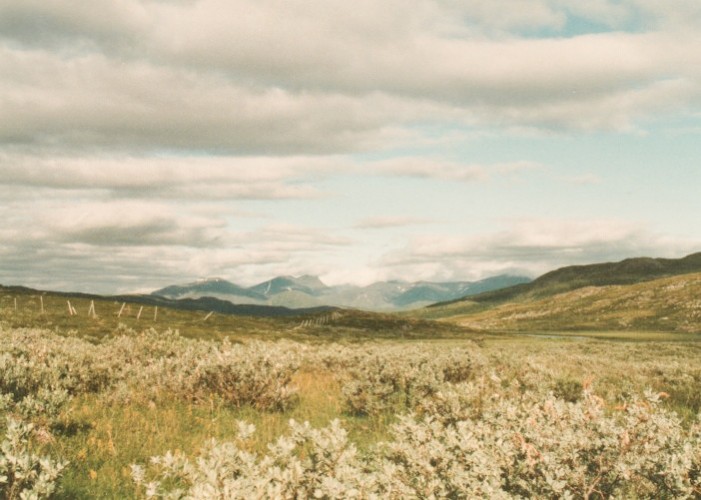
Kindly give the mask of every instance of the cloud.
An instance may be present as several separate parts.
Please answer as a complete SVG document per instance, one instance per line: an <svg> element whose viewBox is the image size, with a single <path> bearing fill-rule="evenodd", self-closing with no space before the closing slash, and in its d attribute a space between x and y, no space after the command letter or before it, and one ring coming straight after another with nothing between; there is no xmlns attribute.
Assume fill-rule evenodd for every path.
<svg viewBox="0 0 701 500"><path fill-rule="evenodd" d="M497 3L486 0L465 0L457 1L443 2L454 15L459 16L470 29L485 33L504 32L523 29L529 29L550 28L558 30L565 26L567 17L566 12L557 9L547 2L539 0L503 0Z"/></svg>
<svg viewBox="0 0 701 500"><path fill-rule="evenodd" d="M575 176L564 179L564 181L575 185L596 185L601 184L602 180L600 176L592 173L587 173Z"/></svg>
<svg viewBox="0 0 701 500"><path fill-rule="evenodd" d="M384 137L390 116L417 116L397 99L381 94L358 97L348 96L335 92L296 92L273 86L248 86L229 81L208 72L201 74L191 70L153 65L142 61L114 61L99 53L69 59L42 51L14 50L0 47L0 74L7 75L0 82L0 114L14 118L0 122L0 145L74 151L202 151L243 154L266 151L278 153L325 152L351 151Z"/></svg>
<svg viewBox="0 0 701 500"><path fill-rule="evenodd" d="M14 202L0 211L4 221L0 224L0 234L13 243L11 247L21 251L26 248L67 247L78 245L95 248L97 252L123 247L156 247L181 246L195 248L222 246L228 238L225 219L220 216L199 216L189 212L182 206L155 202L114 200L98 201L84 199L66 203L61 200L51 199L42 201Z"/></svg>
<svg viewBox="0 0 701 500"><path fill-rule="evenodd" d="M491 164L469 164L432 158L418 157L398 157L390 159L372 162L365 165L368 170L372 172L407 177L439 179L449 181L462 181L466 182L487 180L495 174L501 176L512 176L521 172L539 169L540 165L534 162L525 161Z"/></svg>
<svg viewBox="0 0 701 500"><path fill-rule="evenodd" d="M220 157L214 156L196 157L138 157L126 156L111 158L96 156L73 157L35 156L24 154L0 154L0 185L58 190L109 191L116 196L183 199L302 199L323 196L310 182L331 173L347 168L347 161L337 157Z"/></svg>
<svg viewBox="0 0 701 500"><path fill-rule="evenodd" d="M639 132L673 113L682 122L701 108L701 9L697 0L594 0L585 3L572 0L416 0L408 9L405 0L309 1L212 0L184 1L104 0L65 2L37 0L0 0L0 264L3 278L28 283L81 283L86 291L113 278L118 287L130 287L138 276L155 283L205 274L244 275L321 271L341 276L339 260L358 253L344 230L316 225L314 211L331 197L340 175L356 183L377 181L377 176L441 181L421 183L434 186L450 182L478 183L517 176L542 166L530 161L489 164L454 158L455 145L436 142L436 132L453 131L473 137L566 134L607 131ZM675 244L634 226L526 220L493 234L471 238L437 235L422 237L384 259L397 273L414 271L428 278L518 268L534 271L564 261L668 250ZM422 219L368 216L359 212L357 229L421 226ZM310 227L287 225L308 201ZM271 219L238 221L236 214L248 209L271 214ZM383 270L362 271L352 265L354 275L381 275ZM571 182L591 182L595 178L576 175ZM597 227L609 236L596 240ZM382 265L369 257L369 268ZM421 150L419 159L406 152Z"/></svg>
<svg viewBox="0 0 701 500"><path fill-rule="evenodd" d="M679 257L694 251L697 241L674 238L652 232L643 226L625 221L612 219L577 220L531 218L518 220L500 231L468 237L434 234L414 237L403 249L386 254L381 261L382 265L399 273L431 279L478 279L501 273L518 273L536 276L565 265L594 263L619 260L633 256L660 256Z"/></svg>
<svg viewBox="0 0 701 500"><path fill-rule="evenodd" d="M112 201L97 203L82 203L78 205L57 207L43 217L49 234L46 241L56 240L63 243L80 243L99 247L142 246L168 246L215 247L224 244L226 223L222 218L198 217L180 213L171 206L153 203Z"/></svg>
<svg viewBox="0 0 701 500"><path fill-rule="evenodd" d="M82 202L69 207L52 202L39 203L31 213L24 205L13 205L0 209L0 274L3 284L20 284L42 288L107 293L141 290L208 276L221 276L251 284L267 277L299 270L302 274L313 272L341 249L348 247L353 242L333 229L274 223L247 230L236 230L224 217L197 215L190 208L181 204L137 201Z"/></svg>
<svg viewBox="0 0 701 500"><path fill-rule="evenodd" d="M0 146L66 150L131 151L205 151L220 154L316 154L367 150L402 136L401 132L423 122L579 130L627 130L664 112L696 108L700 105L698 30L675 30L678 6L692 19L698 19L698 8L688 1L679 0L655 7L651 2L596 2L586 10L569 1L510 1L512 9L481 0L467 2L421 0L407 10L400 0L322 3L203 0L198 2L142 2L135 0L102 0L81 6L27 0L0 4L0 116L13 116L13 120L0 120ZM646 30L538 38L520 36L519 27L559 27L572 15L586 15L599 21L616 12L615 18L658 17L663 20Z"/></svg>
<svg viewBox="0 0 701 500"><path fill-rule="evenodd" d="M422 178L434 178L446 180L473 181L486 179L487 175L487 169L480 165L466 165L454 162L425 158L405 157L375 162L370 165L370 168L375 171L387 174L402 176Z"/></svg>
<svg viewBox="0 0 701 500"><path fill-rule="evenodd" d="M355 224L353 228L360 229L383 229L403 227L426 224L432 221L430 219L402 216L378 216L364 219Z"/></svg>

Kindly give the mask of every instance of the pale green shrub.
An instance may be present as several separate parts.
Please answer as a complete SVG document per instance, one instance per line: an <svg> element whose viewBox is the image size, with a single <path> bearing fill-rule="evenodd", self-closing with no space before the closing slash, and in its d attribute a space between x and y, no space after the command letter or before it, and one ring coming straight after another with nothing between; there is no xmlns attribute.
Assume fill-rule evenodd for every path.
<svg viewBox="0 0 701 500"><path fill-rule="evenodd" d="M322 430L291 422L291 432L268 446L268 453L260 456L247 451L246 439L253 428L242 423L238 443L209 443L194 461L181 454L155 457L149 470L134 465L133 474L143 496L152 497L200 499L221 498L583 498L692 498L700 495L701 435L698 423L686 430L674 413L661 408L658 396L650 393L618 409L605 408L602 400L587 391L577 404L552 397L488 398L478 417L465 407L482 389L473 384L444 387L440 412L457 410L458 415L433 414L425 408L423 416L407 415L392 427L393 440L380 444L364 456L358 453L337 421Z"/></svg>
<svg viewBox="0 0 701 500"><path fill-rule="evenodd" d="M136 398L156 399L160 397L173 397L191 400L200 400L215 396L234 406L250 405L259 409L274 410L287 408L296 401L296 392L290 382L299 365L300 350L290 343L269 343L255 342L247 345L199 341L184 338L176 331L157 332L152 329L139 333L122 328L113 336L96 345L74 338L68 338L40 330L6 330L0 327L0 405L9 411L28 416L35 414L55 418L71 395L99 392L103 393L105 402L122 402Z"/></svg>
<svg viewBox="0 0 701 500"><path fill-rule="evenodd" d="M217 343L185 339L176 332L169 331L160 333L151 330L135 336L123 336L112 339L103 348L122 361L120 369L116 370L115 378L119 381L116 393L108 395L108 399L125 400L137 392L154 399L164 396L195 400L203 400L215 395L233 406L249 405L259 409L276 410L287 408L296 401L296 390L291 384L292 377L299 367L299 354L285 343L280 344L256 342L245 345L226 342ZM138 391L130 390L138 385Z"/></svg>
<svg viewBox="0 0 701 500"><path fill-rule="evenodd" d="M112 372L111 357L102 355L101 351L90 343L80 339L60 336L47 331L27 329L6 330L0 327L0 383L5 390L21 397L35 391L39 387L50 389L63 389L72 395L91 392L98 392L109 386L112 381ZM3 358L14 366L3 362Z"/></svg>
<svg viewBox="0 0 701 500"><path fill-rule="evenodd" d="M55 421L70 399L67 389L62 388L51 389L59 384L52 384L53 370L43 365L37 364L24 358L14 358L3 353L0 357L0 410L18 415L25 419L45 424L49 424Z"/></svg>
<svg viewBox="0 0 701 500"><path fill-rule="evenodd" d="M32 424L28 424L8 417L6 428L6 435L0 446L0 497L8 500L21 499L46 498L55 492L60 474L67 464L50 458L37 456L32 449L31 436L34 428Z"/></svg>
<svg viewBox="0 0 701 500"><path fill-rule="evenodd" d="M358 358L357 364L348 368L342 389L346 409L353 414L375 415L396 408L406 410L414 409L421 401L434 394L446 383L458 383L467 381L483 369L485 361L475 348L459 348L448 351L418 344L411 346L395 346L370 349L366 351L365 355Z"/></svg>
<svg viewBox="0 0 701 500"><path fill-rule="evenodd" d="M270 444L266 455L259 456L246 450L246 440L255 429L251 424L239 423L239 441L225 443L209 442L194 461L181 454L171 454L152 458L149 472L139 465L132 465L132 476L141 494L148 498L190 499L321 498L377 498L377 492L385 489L377 483L375 474L363 470L364 465L354 445L348 442L347 435L336 420L325 429L316 429L291 421L289 433ZM156 478L148 481L147 476Z"/></svg>
<svg viewBox="0 0 701 500"><path fill-rule="evenodd" d="M256 343L246 347L226 345L222 350L213 354L208 363L200 368L193 377L192 384L194 393L212 393L217 394L234 406L250 405L259 409L272 410L283 410L295 402L296 390L291 384L293 374L298 370L299 362L295 356L276 347L260 343Z"/></svg>
<svg viewBox="0 0 701 500"><path fill-rule="evenodd" d="M517 401L506 399L496 401L478 418L446 418L445 414L404 417L393 429L394 440L384 445L386 459L398 467L387 479L396 489L406 488L410 496L461 497L466 496L560 498L607 498L612 497L683 498L697 495L701 444L697 426L686 431L675 414L660 408L657 396L650 394L610 413L604 407L603 400L586 392L582 401L575 404L551 397L540 401L533 397ZM461 398L458 393L445 398Z"/></svg>

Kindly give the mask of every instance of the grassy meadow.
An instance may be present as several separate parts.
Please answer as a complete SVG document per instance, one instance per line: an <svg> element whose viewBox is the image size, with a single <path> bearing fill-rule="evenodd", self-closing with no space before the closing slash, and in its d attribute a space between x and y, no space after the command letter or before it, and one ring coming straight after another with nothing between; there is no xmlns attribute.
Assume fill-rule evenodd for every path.
<svg viewBox="0 0 701 500"><path fill-rule="evenodd" d="M697 495L695 473L683 472L688 489L665 490L642 465L630 465L620 446L621 436L634 436L642 424L663 419L677 435L693 434L701 404L701 335L658 331L530 331L526 333L475 332L455 325L397 316L351 313L335 318L247 318L178 310L145 308L137 320L139 304L127 305L118 319L121 303L45 294L42 301L36 294L8 291L0 298L1 388L6 397L3 413L34 424L27 451L67 462L48 497L59 498L141 498L149 495L146 483L134 483L133 463L143 466L165 496L177 486L184 489L180 497L211 498L195 487L209 481L151 471L150 459L170 452L184 460L207 457L202 447L210 440L237 443L237 453L248 453L261 463L275 449L269 446L290 433L290 420L310 423L313 429L322 429L337 418L347 437L305 442L272 461L293 470L290 460L309 460L318 468L315 449L339 442L365 461L357 473L389 498L449 496L451 480L479 496L516 496L519 491L537 495L567 491L580 498L587 497L585 483L596 486L587 494L592 498L621 494L653 498L663 491ZM411 415L411 425L433 425L454 414L442 430L462 422L490 422L488 415L507 402L528 412L561 404L564 412L586 408L609 426L598 430L608 441L618 462L590 479L566 478L538 486L546 461L523 472L503 462L501 476L477 483L471 465L460 481L448 474L442 486L419 483L406 449L423 449L403 438L404 415ZM310 490L301 482L284 494L258 491L257 496L305 497L305 492L331 499L335 491L365 499L373 495L356 489L336 490L321 480ZM562 420L563 428L591 430L591 416L580 422L570 415ZM633 471L627 480L611 479L608 491L603 485L623 461ZM532 457L524 446L490 456ZM241 420L255 425L256 433L244 438L237 434ZM510 485L508 478L526 474L528 487ZM630 419L630 407L652 412L650 417ZM345 486L356 479L339 479L341 472L324 470ZM540 434L529 441L545 455ZM236 482L237 491L253 491L251 484ZM505 439L507 444L527 432L521 429ZM440 475L433 459L427 462L432 475ZM226 473L241 482L247 473ZM94 300L96 318L86 314ZM78 314L68 315L68 299ZM42 387L55 390L55 395L40 393ZM267 483L288 484L276 476ZM645 479L637 490L636 473ZM625 420L631 428L613 428ZM655 401L645 404L646 391Z"/></svg>

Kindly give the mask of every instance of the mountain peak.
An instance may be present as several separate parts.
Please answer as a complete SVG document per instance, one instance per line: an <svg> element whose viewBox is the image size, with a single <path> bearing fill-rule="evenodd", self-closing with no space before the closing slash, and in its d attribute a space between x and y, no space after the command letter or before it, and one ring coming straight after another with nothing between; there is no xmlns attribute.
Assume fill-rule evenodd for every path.
<svg viewBox="0 0 701 500"><path fill-rule="evenodd" d="M184 285L172 285L153 292L151 294L169 298L187 298L209 296L213 297L228 296L232 295L246 297L257 300L262 298L257 294L253 293L247 289L221 278L206 278Z"/></svg>
<svg viewBox="0 0 701 500"><path fill-rule="evenodd" d="M222 278L216 277L211 277L207 278L201 278L196 280L193 284L199 285L203 284L214 283L223 283L228 282L228 281Z"/></svg>
<svg viewBox="0 0 701 500"><path fill-rule="evenodd" d="M306 293L313 296L317 295L328 287L316 276L309 275L305 275L297 277L288 275L289 276L279 276L250 288L250 290L260 293L266 296L274 295L280 293L294 291Z"/></svg>

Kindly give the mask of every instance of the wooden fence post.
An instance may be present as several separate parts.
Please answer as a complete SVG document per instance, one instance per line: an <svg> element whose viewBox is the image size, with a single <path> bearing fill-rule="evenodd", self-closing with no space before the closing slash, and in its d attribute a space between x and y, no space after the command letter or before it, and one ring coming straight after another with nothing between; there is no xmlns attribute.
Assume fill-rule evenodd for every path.
<svg viewBox="0 0 701 500"><path fill-rule="evenodd" d="M44 309L44 305L43 296L40 296L40 308L41 314L44 314L45 310Z"/></svg>
<svg viewBox="0 0 701 500"><path fill-rule="evenodd" d="M143 306L141 306L138 312L136 319L139 320L143 310Z"/></svg>
<svg viewBox="0 0 701 500"><path fill-rule="evenodd" d="M203 321L206 321L213 315L214 311L209 312L204 318Z"/></svg>
<svg viewBox="0 0 701 500"><path fill-rule="evenodd" d="M126 304L124 301L118 313L117 317L120 318L125 308Z"/></svg>

